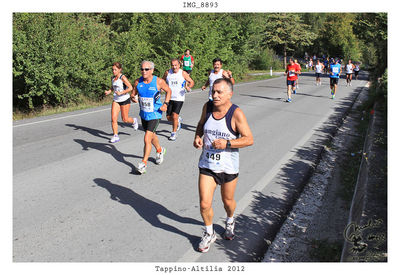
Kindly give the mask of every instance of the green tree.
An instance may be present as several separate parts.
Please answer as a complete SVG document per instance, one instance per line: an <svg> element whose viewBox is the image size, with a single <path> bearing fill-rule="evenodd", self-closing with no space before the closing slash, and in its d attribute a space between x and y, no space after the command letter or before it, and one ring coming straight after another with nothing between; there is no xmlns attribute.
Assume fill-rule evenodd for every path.
<svg viewBox="0 0 400 275"><path fill-rule="evenodd" d="M270 46L280 49L282 51L284 58L284 65L286 68L287 60L287 54L295 51L297 47L302 47L312 45L317 37L314 33L310 31L310 27L302 22L301 16L299 14L287 13L275 13L269 15L266 23L265 32L265 43Z"/></svg>

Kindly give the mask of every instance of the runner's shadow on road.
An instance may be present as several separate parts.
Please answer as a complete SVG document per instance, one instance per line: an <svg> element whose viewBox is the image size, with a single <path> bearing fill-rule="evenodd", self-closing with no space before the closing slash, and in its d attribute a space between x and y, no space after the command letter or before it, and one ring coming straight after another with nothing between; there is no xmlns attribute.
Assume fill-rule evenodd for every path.
<svg viewBox="0 0 400 275"><path fill-rule="evenodd" d="M280 97L276 98L264 96L251 95L245 94L241 94L241 96L246 96L251 97L264 99L276 101L280 101L280 102L284 100L285 99Z"/></svg>
<svg viewBox="0 0 400 275"><path fill-rule="evenodd" d="M197 127L196 126L188 125L190 124L181 123L181 129L193 132L195 132ZM172 122L167 121L163 120L161 120L160 123L162 124L166 124L171 126L170 130L172 130ZM168 132L170 132L169 130Z"/></svg>
<svg viewBox="0 0 400 275"><path fill-rule="evenodd" d="M81 130L86 132L94 136L109 140L112 135L113 137L113 134L111 133L107 133L103 131L78 125L72 124L65 124L66 126L75 128L73 129L76 130ZM120 135L129 135L129 134L122 132L117 133Z"/></svg>
<svg viewBox="0 0 400 275"><path fill-rule="evenodd" d="M145 220L153 226L182 236L187 238L193 246L193 249L196 249L201 237L188 234L173 226L163 222L162 223L158 216L163 216L177 222L188 224L203 225L200 221L191 218L183 217L172 212L160 204L146 198L128 188L112 183L105 179L97 178L93 180L97 185L106 189L110 194L110 198L122 204L129 205Z"/></svg>
<svg viewBox="0 0 400 275"><path fill-rule="evenodd" d="M105 143L89 142L79 139L75 139L73 140L82 146L82 150L87 151L91 148L94 149L98 150L111 155L117 161L127 165L127 166L131 168L131 174L138 174L136 167L131 163L125 160L126 157L136 158L140 159L143 157L139 156L130 154L125 154L118 151L114 145Z"/></svg>

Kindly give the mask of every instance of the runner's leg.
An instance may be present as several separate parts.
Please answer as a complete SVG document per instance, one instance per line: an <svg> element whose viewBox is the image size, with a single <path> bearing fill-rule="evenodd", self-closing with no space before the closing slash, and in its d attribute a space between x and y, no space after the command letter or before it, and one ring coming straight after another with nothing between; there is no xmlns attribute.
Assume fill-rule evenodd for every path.
<svg viewBox="0 0 400 275"><path fill-rule="evenodd" d="M119 104L113 101L112 103L111 114L112 122L112 126L113 134L116 135L118 134L118 115L121 109Z"/></svg>
<svg viewBox="0 0 400 275"><path fill-rule="evenodd" d="M207 175L201 174L199 174L199 186L200 208L200 212L203 219L205 225L207 226L212 225L213 221L213 215L212 202L214 193L216 189L217 185L213 177Z"/></svg>

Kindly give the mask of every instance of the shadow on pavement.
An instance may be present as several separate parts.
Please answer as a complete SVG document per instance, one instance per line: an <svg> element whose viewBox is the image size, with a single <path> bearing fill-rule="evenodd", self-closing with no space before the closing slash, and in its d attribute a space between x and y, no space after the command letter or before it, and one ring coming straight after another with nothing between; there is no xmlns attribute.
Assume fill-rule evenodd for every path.
<svg viewBox="0 0 400 275"><path fill-rule="evenodd" d="M82 150L88 151L90 148L95 149L100 151L111 155L117 161L127 165L127 166L131 168L131 174L137 174L137 171L135 166L131 163L125 160L126 157L136 158L140 159L143 157L139 156L130 154L125 154L118 151L114 145L105 143L89 142L86 141L81 139L75 139L73 140L82 146Z"/></svg>
<svg viewBox="0 0 400 275"><path fill-rule="evenodd" d="M129 205L145 220L153 226L162 229L185 237L189 240L195 250L200 240L200 237L188 234L175 227L160 221L159 216L163 216L180 223L202 225L202 223L198 220L177 215L160 204L146 198L142 196L130 189L113 183L105 179L97 178L93 180L97 185L106 189L110 194L110 198L122 204Z"/></svg>
<svg viewBox="0 0 400 275"><path fill-rule="evenodd" d="M302 148L293 148L294 156L290 161L281 167L280 171L268 185L260 192L254 192L252 203L246 209L243 213L237 216L235 232L236 236L233 241L217 241L216 248L226 253L230 260L234 262L257 262L262 260L269 246L278 232L304 188L320 159L325 146L329 143L343 122L361 91L365 88L359 87L354 90L345 98L338 101L333 113L329 119L320 127L309 141Z"/></svg>

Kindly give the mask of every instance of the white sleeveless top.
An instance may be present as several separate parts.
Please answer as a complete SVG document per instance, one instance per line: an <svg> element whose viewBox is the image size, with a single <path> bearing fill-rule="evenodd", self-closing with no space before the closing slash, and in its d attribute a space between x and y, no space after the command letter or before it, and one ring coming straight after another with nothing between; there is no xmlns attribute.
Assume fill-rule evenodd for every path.
<svg viewBox="0 0 400 275"><path fill-rule="evenodd" d="M203 140L203 150L199 160L198 168L204 168L212 170L215 173L220 173L235 174L239 173L239 148L213 149L212 142L216 139L220 139L231 140L239 138L239 133L234 132L231 126L231 122L234 112L238 106L233 104L224 117L218 120L213 117L212 112L213 103L209 102L207 106L207 118L203 128L204 135Z"/></svg>
<svg viewBox="0 0 400 275"><path fill-rule="evenodd" d="M118 91L122 91L126 89L126 87L122 80L123 75L121 73L121 75L116 81L114 75L112 78L112 85L114 93L113 95L114 97L114 101L117 102L122 102L127 100L130 98L130 94L129 93L121 95L118 95L114 92Z"/></svg>
<svg viewBox="0 0 400 275"><path fill-rule="evenodd" d="M351 64L347 64L346 67L346 73L348 74L353 73L353 65Z"/></svg>
<svg viewBox="0 0 400 275"><path fill-rule="evenodd" d="M209 93L209 99L212 100L212 93L213 83L218 79L223 78L222 73L223 73L223 69L220 69L219 73L217 74L214 73L214 70L212 70L209 76L209 88L210 86Z"/></svg>
<svg viewBox="0 0 400 275"><path fill-rule="evenodd" d="M172 69L170 69L167 76L166 81L172 91L171 96L171 100L178 101L184 101L185 99L185 91L186 93L185 86L186 81L184 78L182 69L181 69L176 73L174 73Z"/></svg>
<svg viewBox="0 0 400 275"><path fill-rule="evenodd" d="M315 65L316 74L317 73L322 73L322 64L317 65L319 64Z"/></svg>

